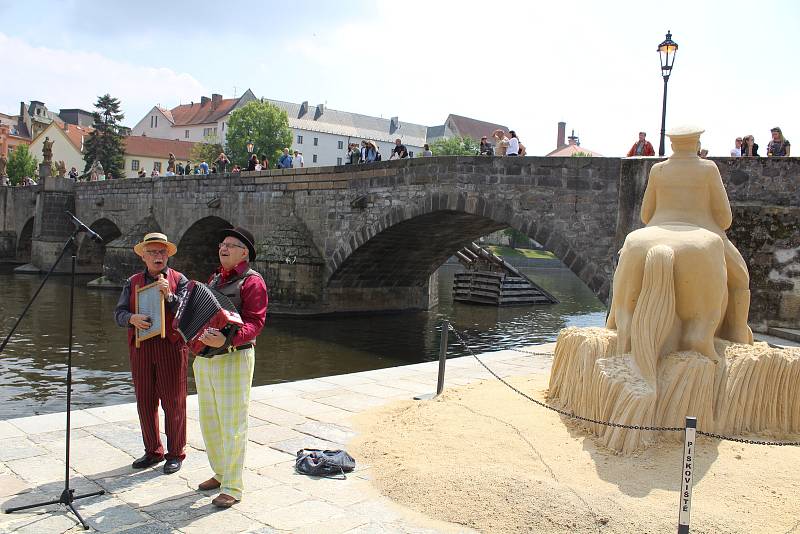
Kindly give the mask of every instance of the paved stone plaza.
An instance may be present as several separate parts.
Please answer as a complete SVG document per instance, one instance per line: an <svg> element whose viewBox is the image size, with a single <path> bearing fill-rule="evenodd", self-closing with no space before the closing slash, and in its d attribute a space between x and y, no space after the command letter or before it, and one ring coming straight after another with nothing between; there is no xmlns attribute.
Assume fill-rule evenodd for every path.
<svg viewBox="0 0 800 534"><path fill-rule="evenodd" d="M253 388L243 502L222 512L210 503L216 492L199 492L196 485L211 476L199 427L196 396L190 396L187 457L180 472L165 476L159 467L134 471L129 464L143 452L135 403L72 412L71 485L78 494L105 489L106 495L76 501L76 507L94 531L135 534L176 532L191 533L257 532L362 533L420 533L439 532L379 495L370 485L371 471L380 467L359 464L346 481L305 477L294 472L295 452L302 447L342 449L355 434L350 420L353 415L393 401L435 391L438 362L425 363ZM0 421L0 501L4 509L58 498L63 490L65 415L60 413ZM45 508L0 515L0 532L39 533L82 532L73 516L59 504ZM551 358L504 350L481 357L501 376L524 375L549 369ZM445 384L450 387L492 378L472 357L448 360ZM551 354L554 344L524 348ZM454 525L446 531L473 532Z"/></svg>

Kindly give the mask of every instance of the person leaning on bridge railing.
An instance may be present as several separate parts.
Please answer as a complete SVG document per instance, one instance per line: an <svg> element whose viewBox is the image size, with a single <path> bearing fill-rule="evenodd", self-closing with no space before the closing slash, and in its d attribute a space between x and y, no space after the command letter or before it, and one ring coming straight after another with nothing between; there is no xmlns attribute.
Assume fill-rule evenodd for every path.
<svg viewBox="0 0 800 534"><path fill-rule="evenodd" d="M768 157L790 157L790 143L783 135L780 127L775 127L771 129L772 139L768 146L767 151Z"/></svg>

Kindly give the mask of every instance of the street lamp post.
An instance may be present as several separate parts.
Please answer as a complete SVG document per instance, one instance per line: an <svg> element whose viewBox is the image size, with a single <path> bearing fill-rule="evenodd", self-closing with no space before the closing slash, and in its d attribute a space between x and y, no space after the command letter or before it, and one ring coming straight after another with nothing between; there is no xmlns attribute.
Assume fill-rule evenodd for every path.
<svg viewBox="0 0 800 534"><path fill-rule="evenodd" d="M665 40L659 45L657 50L659 54L662 75L664 83L663 94L662 116L660 136L659 152L659 156L664 156L665 150L665 126L667 93L667 85L674 63L676 52L679 46L672 39L672 33L668 30Z"/></svg>

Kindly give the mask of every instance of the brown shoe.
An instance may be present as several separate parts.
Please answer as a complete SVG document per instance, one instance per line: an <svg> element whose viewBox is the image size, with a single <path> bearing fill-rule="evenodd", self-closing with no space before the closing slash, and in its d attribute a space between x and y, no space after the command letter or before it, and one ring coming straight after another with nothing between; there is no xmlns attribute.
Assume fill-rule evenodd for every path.
<svg viewBox="0 0 800 534"><path fill-rule="evenodd" d="M214 478L208 480L199 484L198 487L199 490L204 491L214 490L220 487L221 483Z"/></svg>
<svg viewBox="0 0 800 534"><path fill-rule="evenodd" d="M227 494L222 493L212 500L212 504L220 508L229 508L240 501Z"/></svg>

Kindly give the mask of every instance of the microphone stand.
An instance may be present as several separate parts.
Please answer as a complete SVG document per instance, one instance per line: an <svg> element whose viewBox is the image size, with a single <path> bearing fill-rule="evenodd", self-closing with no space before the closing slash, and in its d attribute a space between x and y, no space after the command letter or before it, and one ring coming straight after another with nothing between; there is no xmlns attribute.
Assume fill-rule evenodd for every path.
<svg viewBox="0 0 800 534"><path fill-rule="evenodd" d="M1 353L45 284L67 251L71 250L71 276L68 333L68 347L67 368L66 427L65 470L64 489L58 499L23 506L7 508L4 513L8 513L55 504L62 504L68 507L77 518L84 530L90 529L72 503L76 500L105 494L104 490L81 495L74 495L75 490L70 488L70 454L72 366L73 324L75 279L77 248L76 241L77 234L88 228L73 215L69 214L76 221L76 227L65 243L56 261L45 276L37 290L26 306L10 332L0 346Z"/></svg>

